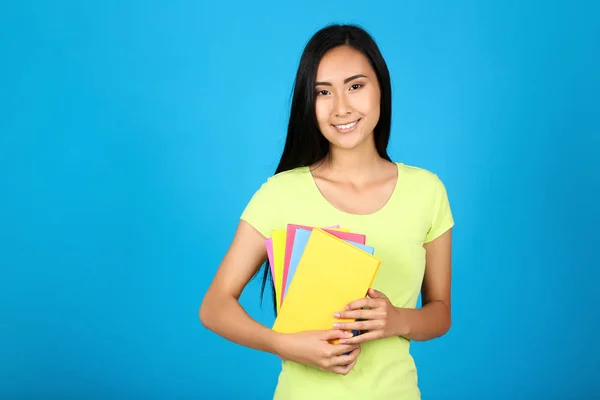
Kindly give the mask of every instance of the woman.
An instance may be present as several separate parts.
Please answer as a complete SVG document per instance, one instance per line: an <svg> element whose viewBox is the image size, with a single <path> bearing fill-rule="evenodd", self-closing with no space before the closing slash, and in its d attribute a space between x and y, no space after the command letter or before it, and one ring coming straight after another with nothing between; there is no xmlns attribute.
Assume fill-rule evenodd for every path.
<svg viewBox="0 0 600 400"><path fill-rule="evenodd" d="M206 327L234 343L278 355L283 361L275 395L275 399L420 399L415 365L409 351L410 340L424 341L444 335L450 327L451 235L453 219L444 185L434 173L390 160L387 151L391 121L391 90L388 70L376 44L365 31L355 26L333 25L320 30L308 43L302 56L296 78L286 143L277 171L256 192L242 214L236 234L201 305L199 318ZM351 303L336 315L340 318L356 318L358 322L339 324L326 331L280 334L260 324L247 315L238 302L241 291L267 259L265 241L274 229L284 229L288 223L324 227L338 224L365 235L383 262L367 296ZM347 335L346 330L361 330L361 335ZM422 296L422 308L416 308L419 292ZM264 280L270 274L265 263ZM330 344L331 339L341 339L335 344Z"/></svg>

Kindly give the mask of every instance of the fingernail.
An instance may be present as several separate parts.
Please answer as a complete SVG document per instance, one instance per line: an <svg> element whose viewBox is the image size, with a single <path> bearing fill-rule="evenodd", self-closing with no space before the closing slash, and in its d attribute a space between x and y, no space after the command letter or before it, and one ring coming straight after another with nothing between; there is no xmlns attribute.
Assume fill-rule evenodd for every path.
<svg viewBox="0 0 600 400"><path fill-rule="evenodd" d="M334 312L334 317L337 318L341 317L340 316L340 312L336 312L335 314Z"/></svg>

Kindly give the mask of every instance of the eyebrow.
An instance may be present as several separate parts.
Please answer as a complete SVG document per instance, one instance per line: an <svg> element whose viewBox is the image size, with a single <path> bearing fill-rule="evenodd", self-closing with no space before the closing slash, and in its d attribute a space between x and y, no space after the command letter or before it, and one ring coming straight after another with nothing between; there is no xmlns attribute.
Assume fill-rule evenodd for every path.
<svg viewBox="0 0 600 400"><path fill-rule="evenodd" d="M358 74L347 78L344 80L344 83L347 83L358 78L367 78L367 76L362 74ZM332 86L332 84L328 82L316 82L315 85L318 86Z"/></svg>

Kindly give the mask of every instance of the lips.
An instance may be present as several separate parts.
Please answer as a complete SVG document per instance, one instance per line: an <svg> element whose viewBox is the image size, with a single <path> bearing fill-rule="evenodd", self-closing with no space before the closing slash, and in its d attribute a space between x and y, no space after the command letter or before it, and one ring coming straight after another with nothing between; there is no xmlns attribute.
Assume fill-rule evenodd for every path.
<svg viewBox="0 0 600 400"><path fill-rule="evenodd" d="M345 133L350 132L355 129L360 120L360 119L357 120L349 123L336 125L333 125L336 129L338 132Z"/></svg>

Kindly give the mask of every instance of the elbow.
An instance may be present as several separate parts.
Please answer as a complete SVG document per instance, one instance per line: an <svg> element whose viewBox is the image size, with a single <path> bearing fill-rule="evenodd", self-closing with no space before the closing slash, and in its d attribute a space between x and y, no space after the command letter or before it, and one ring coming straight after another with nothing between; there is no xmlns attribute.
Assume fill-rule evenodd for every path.
<svg viewBox="0 0 600 400"><path fill-rule="evenodd" d="M437 311L437 315L435 315L435 330L431 334L430 339L436 339L445 336L450 330L452 326L452 321L451 308L445 301L440 301L436 303L438 306Z"/></svg>
<svg viewBox="0 0 600 400"><path fill-rule="evenodd" d="M199 308L198 312L198 316L202 326L210 330L213 330L213 326L212 321L213 321L212 314L212 308L210 300L207 295L205 296Z"/></svg>
<svg viewBox="0 0 600 400"><path fill-rule="evenodd" d="M448 316L446 323L443 330L442 335L443 335L447 334L450 330L452 326L452 320L451 316Z"/></svg>
<svg viewBox="0 0 600 400"><path fill-rule="evenodd" d="M439 336L443 336L447 334L450 330L452 326L452 316L451 314L450 307L446 305L447 309L442 328Z"/></svg>
<svg viewBox="0 0 600 400"><path fill-rule="evenodd" d="M222 316L227 314L226 310L228 303L225 296L214 292L209 291L205 296L198 310L198 316L202 326L214 332L215 332L219 329L219 325L223 320Z"/></svg>

